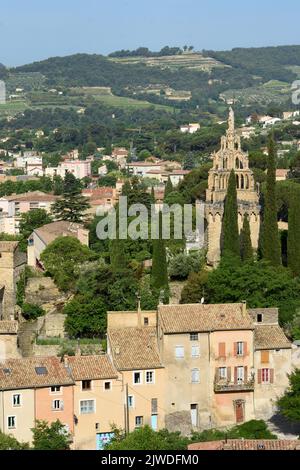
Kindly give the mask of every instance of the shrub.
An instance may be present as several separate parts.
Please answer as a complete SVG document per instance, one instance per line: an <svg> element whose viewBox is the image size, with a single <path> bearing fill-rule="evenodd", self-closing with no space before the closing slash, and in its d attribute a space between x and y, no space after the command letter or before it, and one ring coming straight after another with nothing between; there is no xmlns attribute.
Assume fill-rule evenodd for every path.
<svg viewBox="0 0 300 470"><path fill-rule="evenodd" d="M22 308L22 313L23 317L27 320L36 320L37 318L45 315L45 312L43 308L35 304L25 303L23 303Z"/></svg>

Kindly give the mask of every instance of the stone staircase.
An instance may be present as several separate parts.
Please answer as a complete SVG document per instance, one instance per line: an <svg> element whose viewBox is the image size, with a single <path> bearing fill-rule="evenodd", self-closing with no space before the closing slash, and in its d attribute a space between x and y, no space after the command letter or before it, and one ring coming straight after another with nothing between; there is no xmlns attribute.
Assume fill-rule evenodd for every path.
<svg viewBox="0 0 300 470"><path fill-rule="evenodd" d="M32 357L34 354L34 344L37 331L38 327L38 321L33 321L31 322L27 321L20 324L19 328L18 337L18 342L19 348L23 357Z"/></svg>

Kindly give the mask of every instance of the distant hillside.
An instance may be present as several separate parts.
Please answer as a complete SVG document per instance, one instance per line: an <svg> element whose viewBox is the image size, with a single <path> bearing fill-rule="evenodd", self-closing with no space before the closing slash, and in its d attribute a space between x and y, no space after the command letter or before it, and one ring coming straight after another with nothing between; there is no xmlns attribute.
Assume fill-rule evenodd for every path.
<svg viewBox="0 0 300 470"><path fill-rule="evenodd" d="M2 79L6 78L7 74L7 70L5 66L1 63L0 64L0 79Z"/></svg>
<svg viewBox="0 0 300 470"><path fill-rule="evenodd" d="M230 51L204 51L203 54L208 57L212 57L219 61L220 61L237 69L241 69L250 74L261 77L266 81L274 79L285 81L292 81L295 76L288 68L290 66L300 66L300 46L279 46L277 47L251 48L235 48Z"/></svg>

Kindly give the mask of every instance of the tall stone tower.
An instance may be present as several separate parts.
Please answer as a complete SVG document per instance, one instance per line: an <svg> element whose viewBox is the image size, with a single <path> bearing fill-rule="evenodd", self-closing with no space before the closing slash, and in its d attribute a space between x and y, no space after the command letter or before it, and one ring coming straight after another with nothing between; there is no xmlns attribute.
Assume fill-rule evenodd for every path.
<svg viewBox="0 0 300 470"><path fill-rule="evenodd" d="M213 164L213 168L209 171L208 188L206 194L205 214L207 225L207 242L208 246L207 261L209 265L215 266L220 262L222 221L224 212L224 201L226 197L229 177L232 170L234 170L236 175L238 206L238 222L240 231L242 227L244 215L248 213L250 224L252 245L255 250L258 246L258 242L260 226L260 216L259 195L255 183L253 173L249 168L248 154L242 151L241 146L241 139L235 129L235 121L233 109L230 107L228 123L228 129L225 136L221 137L221 146L220 150L212 154Z"/></svg>

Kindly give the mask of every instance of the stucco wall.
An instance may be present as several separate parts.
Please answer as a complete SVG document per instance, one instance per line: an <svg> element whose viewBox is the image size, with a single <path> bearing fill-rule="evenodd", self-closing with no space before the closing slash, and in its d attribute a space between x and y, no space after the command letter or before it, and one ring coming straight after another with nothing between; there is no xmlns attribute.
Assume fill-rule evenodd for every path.
<svg viewBox="0 0 300 470"><path fill-rule="evenodd" d="M11 435L21 442L32 442L32 433L30 429L34 427L35 418L34 399L34 390L27 389L25 390L16 390L0 392L0 429L5 433ZM16 416L16 429L8 429L8 416ZM12 397L16 394L21 394L21 405L18 407L14 407L13 404ZM2 413L4 408L4 414Z"/></svg>

